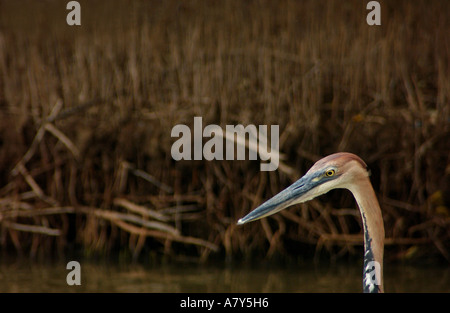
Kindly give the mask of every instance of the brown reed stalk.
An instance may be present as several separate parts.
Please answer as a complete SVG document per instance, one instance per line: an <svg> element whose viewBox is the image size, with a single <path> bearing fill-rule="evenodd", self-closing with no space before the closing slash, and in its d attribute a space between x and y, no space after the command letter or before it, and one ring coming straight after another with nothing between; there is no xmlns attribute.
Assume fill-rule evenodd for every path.
<svg viewBox="0 0 450 313"><path fill-rule="evenodd" d="M124 247L137 255L147 246L164 254L184 252L175 242L199 247L193 252L203 260L212 255L229 257L247 255L266 256L302 254L301 249L293 251L289 242L326 249L336 255L354 253L361 242L361 221L353 200L347 193L331 193L318 200L283 211L280 215L243 227L235 227L236 220L304 174L314 161L327 154L345 150L360 155L372 169L372 180L382 206L389 249L395 248L399 257L438 255L449 260L450 154L450 70L448 1L398 1L382 4L382 27L370 27L365 24L365 3L358 1L225 1L221 2L135 1L114 0L83 3L83 26L77 29L62 25L61 9L52 2L22 1L20 6L13 1L1 2L0 20L0 246L23 251L32 246L33 253L48 253L56 239L62 248L71 240L87 250L106 251ZM194 116L202 116L204 124L280 125L280 154L284 157L277 172L265 173L259 172L259 161L174 161L170 155L172 127L180 123L192 126ZM76 233L73 240L67 231L73 227Z"/></svg>

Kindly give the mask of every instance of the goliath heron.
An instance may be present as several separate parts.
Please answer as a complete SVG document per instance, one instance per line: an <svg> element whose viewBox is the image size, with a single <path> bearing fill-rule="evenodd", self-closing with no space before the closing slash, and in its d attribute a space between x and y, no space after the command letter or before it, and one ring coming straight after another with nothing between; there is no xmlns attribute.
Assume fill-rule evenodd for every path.
<svg viewBox="0 0 450 313"><path fill-rule="evenodd" d="M305 202L326 193L332 189L347 189L351 191L359 207L363 223L364 239L364 254L363 287L364 292L383 292L383 273L384 227L380 207L369 179L369 174L366 163L359 157L350 153L335 153L316 162L306 174L290 186L262 204L238 221L238 225L259 219L273 214L294 204Z"/></svg>

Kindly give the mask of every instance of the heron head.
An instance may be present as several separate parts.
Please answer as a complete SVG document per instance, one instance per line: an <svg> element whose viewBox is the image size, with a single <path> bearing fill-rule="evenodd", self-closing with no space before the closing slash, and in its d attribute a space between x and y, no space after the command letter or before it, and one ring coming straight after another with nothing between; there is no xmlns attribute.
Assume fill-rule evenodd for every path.
<svg viewBox="0 0 450 313"><path fill-rule="evenodd" d="M324 158L316 162L304 176L288 187L270 199L265 202L238 221L239 225L265 217L273 214L294 204L305 202L326 193L331 190L341 188L351 189L351 182L357 177L368 177L367 166L363 160L354 154L348 153L335 153Z"/></svg>

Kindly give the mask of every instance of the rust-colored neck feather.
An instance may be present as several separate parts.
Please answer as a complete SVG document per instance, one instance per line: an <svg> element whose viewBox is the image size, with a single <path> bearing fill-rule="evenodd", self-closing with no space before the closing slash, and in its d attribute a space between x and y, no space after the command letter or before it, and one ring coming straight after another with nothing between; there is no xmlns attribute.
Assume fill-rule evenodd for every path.
<svg viewBox="0 0 450 313"><path fill-rule="evenodd" d="M353 185L350 189L354 196L360 210L363 222L364 232L364 259L363 282L364 292L383 292L383 262L384 240L385 237L383 221L380 207L374 191L368 177L359 179L358 184Z"/></svg>

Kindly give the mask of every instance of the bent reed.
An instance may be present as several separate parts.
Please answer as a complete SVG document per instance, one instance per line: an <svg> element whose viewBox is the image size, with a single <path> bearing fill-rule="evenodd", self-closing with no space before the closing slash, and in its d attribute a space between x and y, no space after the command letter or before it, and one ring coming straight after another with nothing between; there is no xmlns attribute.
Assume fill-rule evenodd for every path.
<svg viewBox="0 0 450 313"><path fill-rule="evenodd" d="M387 256L404 259L438 256L449 260L450 220L450 82L449 1L399 1L382 3L382 26L367 26L365 1L131 1L108 1L82 2L82 27L70 27L65 24L66 10L55 1L0 2L0 243L5 254L14 251L32 256L63 253L72 245L98 254L127 249L135 258L144 253L169 256L187 255L204 261L215 255L227 258L288 256L301 256L305 250L326 251L337 257L360 252L363 241L359 212L350 195L332 192L316 200L285 210L280 214L245 227L236 227L237 219L296 180L320 157L342 150L358 154L369 164L385 222ZM171 157L171 128L179 123L192 126L193 116L201 116L205 124L280 125L280 147L284 166L273 172L260 172L260 161L174 161Z"/></svg>

